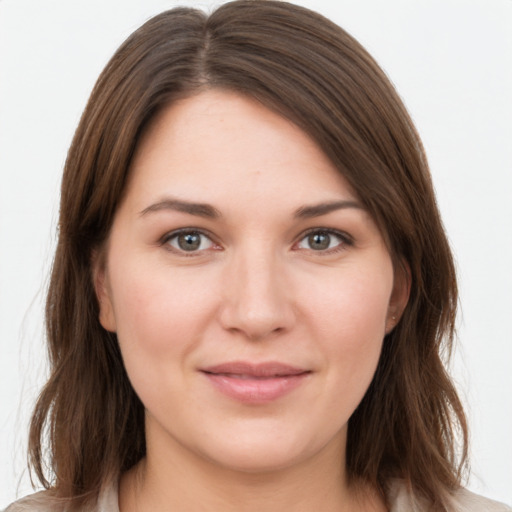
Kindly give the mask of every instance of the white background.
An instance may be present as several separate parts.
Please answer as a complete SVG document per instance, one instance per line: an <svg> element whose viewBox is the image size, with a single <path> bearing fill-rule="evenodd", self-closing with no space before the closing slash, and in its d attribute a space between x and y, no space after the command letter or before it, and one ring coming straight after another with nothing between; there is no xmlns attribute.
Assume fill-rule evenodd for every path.
<svg viewBox="0 0 512 512"><path fill-rule="evenodd" d="M459 344L453 366L457 383L468 410L472 432L473 474L469 488L512 505L512 129L512 0L305 0L297 2L322 12L349 31L365 45L391 77L409 109L426 146L441 209L457 260L461 291L461 314L459 318ZM179 4L209 8L222 2L135 0L0 0L0 457L0 506L32 490L24 467L28 416L45 374L42 317L42 304L55 238L60 176L68 145L96 77L119 44L149 16Z"/></svg>

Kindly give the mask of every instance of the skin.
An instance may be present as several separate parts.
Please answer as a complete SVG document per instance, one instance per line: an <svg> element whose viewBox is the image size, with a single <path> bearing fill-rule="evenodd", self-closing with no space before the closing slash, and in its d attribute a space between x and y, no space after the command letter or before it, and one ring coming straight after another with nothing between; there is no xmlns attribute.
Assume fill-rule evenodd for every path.
<svg viewBox="0 0 512 512"><path fill-rule="evenodd" d="M147 457L120 479L120 511L142 510L186 510L295 511L385 510L379 495L347 485L344 468L347 422L361 400L375 372L385 334L392 329L407 301L407 285L395 275L391 258L379 230L339 172L304 131L252 100L229 92L211 90L175 103L159 114L138 144L125 197L117 212L106 248L105 265L95 265L95 284L100 304L100 321L106 329L117 333L129 379L146 408ZM293 391L265 403L245 403L221 393L201 371L207 366L239 360L255 363L278 361L309 372ZM199 232L187 240L201 244L185 251L187 237L175 230ZM321 210L308 207L334 203L338 206ZM191 208L188 203L209 205Z"/></svg>

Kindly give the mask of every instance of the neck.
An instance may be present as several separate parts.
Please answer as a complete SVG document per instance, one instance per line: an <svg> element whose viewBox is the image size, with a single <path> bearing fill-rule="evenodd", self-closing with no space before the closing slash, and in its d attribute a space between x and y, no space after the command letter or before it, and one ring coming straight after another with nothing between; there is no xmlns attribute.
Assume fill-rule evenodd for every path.
<svg viewBox="0 0 512 512"><path fill-rule="evenodd" d="M314 510L318 512L370 512L385 511L381 496L361 485L348 485L343 463L340 463L340 454L344 454L344 446L329 446L312 458L284 468L261 471L243 471L221 466L198 456L191 455L189 451L180 445L172 448L172 454L161 450L152 450L149 442L147 456L121 478L119 493L120 512L144 512L155 509L164 512L186 509L190 511L211 510L221 510L227 512L271 512L275 511L302 512Z"/></svg>

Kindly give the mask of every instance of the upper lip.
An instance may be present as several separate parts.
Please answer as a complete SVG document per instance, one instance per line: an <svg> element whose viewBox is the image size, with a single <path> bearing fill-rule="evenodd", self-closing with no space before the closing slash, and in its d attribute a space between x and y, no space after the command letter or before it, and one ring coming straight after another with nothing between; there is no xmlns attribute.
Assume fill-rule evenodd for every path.
<svg viewBox="0 0 512 512"><path fill-rule="evenodd" d="M260 363L252 363L241 361L234 361L201 368L201 371L212 374L235 375L252 376L256 378L268 377L291 376L298 375L309 372L309 370L291 365L273 361Z"/></svg>

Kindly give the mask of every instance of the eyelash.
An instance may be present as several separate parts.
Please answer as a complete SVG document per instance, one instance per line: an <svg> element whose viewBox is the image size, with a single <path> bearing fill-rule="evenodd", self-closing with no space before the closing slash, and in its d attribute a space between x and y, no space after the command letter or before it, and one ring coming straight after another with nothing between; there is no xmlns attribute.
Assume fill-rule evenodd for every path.
<svg viewBox="0 0 512 512"><path fill-rule="evenodd" d="M294 246L298 245L308 237L314 234L333 236L339 239L341 242L334 247L323 250L316 250L311 248L305 249L320 255L331 255L345 250L349 247L354 246L354 239L349 235L347 233L330 228L323 228L315 227L300 235L298 242Z"/></svg>
<svg viewBox="0 0 512 512"><path fill-rule="evenodd" d="M301 234L296 243L292 246L298 248L295 250L307 250L320 255L328 255L340 252L354 245L354 241L351 236L344 232L329 228L320 228L316 227L309 230ZM186 257L192 257L200 255L204 251L213 247L190 251L171 246L170 242L181 235L198 235L202 237L206 237L214 247L217 246L216 251L220 249L211 234L201 229L191 228L179 229L166 234L160 239L160 245L165 246L167 250L175 252ZM333 236L339 239L340 243L335 246L330 248L317 250L310 248L301 248L297 246L312 234Z"/></svg>
<svg viewBox="0 0 512 512"><path fill-rule="evenodd" d="M203 249L191 251L187 251L176 247L173 247L170 243L173 239L177 239L180 235L198 235L202 237L206 237L210 241L212 245L220 247L215 241L211 234L201 229L192 228L192 227L190 228L184 228L172 231L166 234L162 237L160 241L160 245L164 246L168 250L177 253L181 256L188 257L192 257L200 255L203 251L208 249Z"/></svg>

